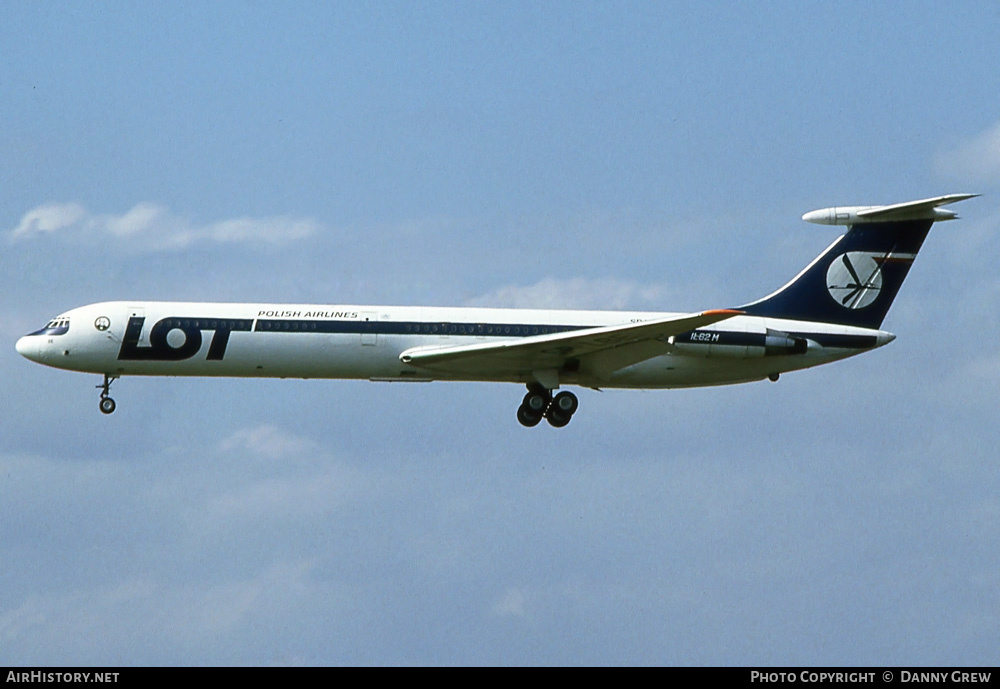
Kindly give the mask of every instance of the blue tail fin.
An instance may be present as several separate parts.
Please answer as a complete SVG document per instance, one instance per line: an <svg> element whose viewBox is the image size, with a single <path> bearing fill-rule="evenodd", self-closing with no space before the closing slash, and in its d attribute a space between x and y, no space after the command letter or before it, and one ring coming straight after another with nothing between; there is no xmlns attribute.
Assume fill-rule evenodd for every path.
<svg viewBox="0 0 1000 689"><path fill-rule="evenodd" d="M807 213L803 218L812 222L850 225L849 230L790 282L770 296L738 308L749 315L835 323L877 329L882 323L934 221L953 219L957 215L937 207L975 196L970 194L958 194L890 206L833 208Z"/></svg>

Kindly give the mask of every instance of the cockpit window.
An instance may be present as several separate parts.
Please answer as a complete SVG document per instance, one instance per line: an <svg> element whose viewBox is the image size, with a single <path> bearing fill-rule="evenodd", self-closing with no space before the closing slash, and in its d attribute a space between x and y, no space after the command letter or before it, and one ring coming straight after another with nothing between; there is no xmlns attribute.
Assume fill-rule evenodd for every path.
<svg viewBox="0 0 1000 689"><path fill-rule="evenodd" d="M70 319L67 317L58 317L48 322L45 327L37 331L30 333L30 335L36 335L49 336L62 335L69 331Z"/></svg>

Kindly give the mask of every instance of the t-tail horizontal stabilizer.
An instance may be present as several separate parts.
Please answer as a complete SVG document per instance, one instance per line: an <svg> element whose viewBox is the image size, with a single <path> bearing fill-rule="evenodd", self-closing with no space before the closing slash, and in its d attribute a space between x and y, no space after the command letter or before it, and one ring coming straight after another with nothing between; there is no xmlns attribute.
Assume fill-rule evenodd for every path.
<svg viewBox="0 0 1000 689"><path fill-rule="evenodd" d="M812 211L802 216L805 221L830 225L850 225L849 230L785 286L767 297L739 308L749 315L830 323L876 329L880 327L932 224L936 221L955 219L957 214L939 207L978 196L974 194L954 194L892 205L835 207Z"/></svg>
<svg viewBox="0 0 1000 689"><path fill-rule="evenodd" d="M854 206L826 208L812 211L803 215L802 219L812 223L828 225L850 225L865 223L913 220L923 220L940 221L956 219L958 215L952 211L943 209L939 207L978 196L978 194L953 194L920 200L884 206Z"/></svg>

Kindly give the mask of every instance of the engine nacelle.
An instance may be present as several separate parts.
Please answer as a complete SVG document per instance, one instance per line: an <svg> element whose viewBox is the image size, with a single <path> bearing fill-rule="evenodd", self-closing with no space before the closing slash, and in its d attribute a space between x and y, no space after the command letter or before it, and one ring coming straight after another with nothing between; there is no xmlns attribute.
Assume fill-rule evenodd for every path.
<svg viewBox="0 0 1000 689"><path fill-rule="evenodd" d="M794 336L788 333L768 328L761 332L732 331L724 330L695 330L672 337L668 340L676 351L681 354L704 357L747 358L799 355L806 354L810 347L819 347L805 338Z"/></svg>
<svg viewBox="0 0 1000 689"><path fill-rule="evenodd" d="M765 335L764 356L789 355L798 355L807 353L810 343L806 338L798 337L777 330L767 329Z"/></svg>

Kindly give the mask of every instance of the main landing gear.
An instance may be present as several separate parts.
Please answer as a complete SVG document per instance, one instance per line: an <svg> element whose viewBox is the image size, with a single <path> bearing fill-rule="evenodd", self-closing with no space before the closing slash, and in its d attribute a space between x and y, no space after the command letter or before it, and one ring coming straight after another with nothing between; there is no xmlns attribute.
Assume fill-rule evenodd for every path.
<svg viewBox="0 0 1000 689"><path fill-rule="evenodd" d="M117 379L117 376L110 376L104 374L104 383L95 387L102 390L100 396L99 407L101 412L107 415L113 413L116 408L116 403L109 395L111 385L113 381Z"/></svg>
<svg viewBox="0 0 1000 689"><path fill-rule="evenodd" d="M517 420L526 427L535 427L543 417L547 419L550 425L554 427L562 427L568 424L578 407L578 399L573 393L566 391L561 392L553 397L550 390L536 384L531 384L517 412Z"/></svg>

